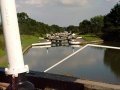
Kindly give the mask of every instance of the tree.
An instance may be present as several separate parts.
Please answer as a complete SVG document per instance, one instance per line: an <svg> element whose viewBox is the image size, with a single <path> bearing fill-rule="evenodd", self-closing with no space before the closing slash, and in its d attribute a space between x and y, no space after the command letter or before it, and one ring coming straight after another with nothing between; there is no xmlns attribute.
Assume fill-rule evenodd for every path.
<svg viewBox="0 0 120 90"><path fill-rule="evenodd" d="M75 33L79 33L79 28L80 27L71 25L69 26L65 29L69 32Z"/></svg>
<svg viewBox="0 0 120 90"><path fill-rule="evenodd" d="M91 22L88 20L83 20L79 25L80 34L81 33L83 34L92 33L91 28Z"/></svg>
<svg viewBox="0 0 120 90"><path fill-rule="evenodd" d="M21 13L17 13L19 23L23 23L27 21L26 20L30 17L26 14L28 13L22 12Z"/></svg>
<svg viewBox="0 0 120 90"><path fill-rule="evenodd" d="M103 35L103 39L108 41L109 40L113 40L117 41L115 40L120 41L120 2L116 4L113 9L111 9L110 13L107 14L104 18L104 25L103 30L102 30L104 34Z"/></svg>
<svg viewBox="0 0 120 90"><path fill-rule="evenodd" d="M60 28L58 25L52 25L51 28L51 32L55 33L60 32L64 31L63 30L61 26Z"/></svg>
<svg viewBox="0 0 120 90"><path fill-rule="evenodd" d="M32 35L43 36L47 33L49 33L54 32L52 33L61 32L65 30L63 28L58 26L59 25L54 25L50 26L41 22L39 22L35 20L30 18L27 14L28 13L21 12L23 13L19 13L17 14L18 18L19 25L21 34L28 34Z"/></svg>
<svg viewBox="0 0 120 90"><path fill-rule="evenodd" d="M4 33L3 32L2 25L0 23L0 34Z"/></svg>
<svg viewBox="0 0 120 90"><path fill-rule="evenodd" d="M104 23L104 16L99 15L101 16L96 16L90 19L91 23L91 25L92 33L97 34L101 34Z"/></svg>

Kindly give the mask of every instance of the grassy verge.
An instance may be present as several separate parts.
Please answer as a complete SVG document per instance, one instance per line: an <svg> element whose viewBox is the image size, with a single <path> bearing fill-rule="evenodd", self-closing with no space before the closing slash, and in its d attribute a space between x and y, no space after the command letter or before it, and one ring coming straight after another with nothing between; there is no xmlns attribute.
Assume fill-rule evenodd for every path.
<svg viewBox="0 0 120 90"><path fill-rule="evenodd" d="M85 35L80 35L84 40L89 41L93 41L102 40L102 39L95 35L91 34L87 34Z"/></svg>
<svg viewBox="0 0 120 90"><path fill-rule="evenodd" d="M3 35L0 35L0 57L5 55L5 50L4 49L5 47Z"/></svg>
<svg viewBox="0 0 120 90"><path fill-rule="evenodd" d="M0 67L4 67L8 65L7 62L5 50L3 48L5 47L4 42L3 36L1 34L0 37ZM39 39L38 37L30 35L21 35L21 39L22 45L23 50L33 43L37 42Z"/></svg>
<svg viewBox="0 0 120 90"><path fill-rule="evenodd" d="M0 49L0 56L4 56L5 55L5 51L2 49Z"/></svg>
<svg viewBox="0 0 120 90"><path fill-rule="evenodd" d="M33 43L37 42L39 39L38 37L30 35L21 35L22 48L24 49Z"/></svg>
<svg viewBox="0 0 120 90"><path fill-rule="evenodd" d="M97 36L92 34L87 34L85 35L80 35L85 41L81 43L81 45L90 44L99 44L103 43L103 40Z"/></svg>

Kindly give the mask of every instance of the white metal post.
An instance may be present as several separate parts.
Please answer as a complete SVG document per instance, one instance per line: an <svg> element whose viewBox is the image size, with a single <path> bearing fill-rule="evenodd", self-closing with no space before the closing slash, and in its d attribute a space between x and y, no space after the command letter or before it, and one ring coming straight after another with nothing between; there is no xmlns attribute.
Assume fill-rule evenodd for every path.
<svg viewBox="0 0 120 90"><path fill-rule="evenodd" d="M20 38L19 31L18 22L17 17L15 4L15 0L0 0L1 8L2 19L3 27L4 34L6 46L8 59L9 63L9 67L5 69L6 73L6 74L15 76L16 78L20 72L21 73L28 72L29 70L27 65L24 65L23 56L22 51Z"/></svg>

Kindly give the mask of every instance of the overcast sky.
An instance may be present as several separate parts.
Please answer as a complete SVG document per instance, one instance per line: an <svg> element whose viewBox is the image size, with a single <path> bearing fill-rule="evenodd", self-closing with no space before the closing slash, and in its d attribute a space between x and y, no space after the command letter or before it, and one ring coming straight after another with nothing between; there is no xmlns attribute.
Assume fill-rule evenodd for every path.
<svg viewBox="0 0 120 90"><path fill-rule="evenodd" d="M16 0L17 10L17 12L25 12L32 18L38 21L40 21L50 25L54 24L62 26L75 25L79 25L79 21L80 22L85 19L89 19L94 16L99 15L104 15L111 11L109 10L120 0Z"/></svg>

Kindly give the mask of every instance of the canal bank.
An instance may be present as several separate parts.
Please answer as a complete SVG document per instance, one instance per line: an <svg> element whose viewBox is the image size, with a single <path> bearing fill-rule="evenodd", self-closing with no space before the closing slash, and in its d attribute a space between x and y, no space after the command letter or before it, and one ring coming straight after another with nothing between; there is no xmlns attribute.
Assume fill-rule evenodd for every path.
<svg viewBox="0 0 120 90"><path fill-rule="evenodd" d="M29 35L21 35L22 46L23 48L23 53L25 53L26 49L27 51L29 47L30 49L31 44L36 42L39 41L39 38L35 36ZM5 49L1 49L1 48L5 47L4 44L4 42L3 35L0 35L0 40L2 40L1 44L2 46L0 48L2 51L1 53L0 60L0 66L2 67L6 67L8 65L7 58L5 51Z"/></svg>
<svg viewBox="0 0 120 90"><path fill-rule="evenodd" d="M81 42L80 46L81 45L92 44L98 44L98 45L103 43L105 41L101 40L96 40L94 41L85 41Z"/></svg>

